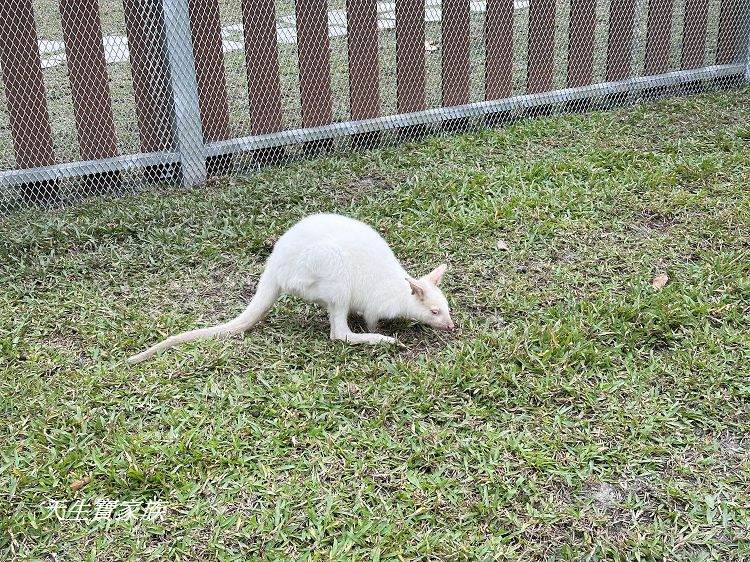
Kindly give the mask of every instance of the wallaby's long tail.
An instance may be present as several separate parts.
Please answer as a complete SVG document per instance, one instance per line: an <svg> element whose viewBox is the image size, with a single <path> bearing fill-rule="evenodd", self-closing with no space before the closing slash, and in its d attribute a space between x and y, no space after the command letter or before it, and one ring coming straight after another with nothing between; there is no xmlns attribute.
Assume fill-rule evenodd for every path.
<svg viewBox="0 0 750 562"><path fill-rule="evenodd" d="M261 320L279 296L279 290L273 281L262 274L255 294L245 310L238 316L232 320L223 324L205 328L197 329L172 336L140 353L127 359L128 364L139 363L151 357L157 353L168 349L180 344L193 341L237 334L248 330Z"/></svg>

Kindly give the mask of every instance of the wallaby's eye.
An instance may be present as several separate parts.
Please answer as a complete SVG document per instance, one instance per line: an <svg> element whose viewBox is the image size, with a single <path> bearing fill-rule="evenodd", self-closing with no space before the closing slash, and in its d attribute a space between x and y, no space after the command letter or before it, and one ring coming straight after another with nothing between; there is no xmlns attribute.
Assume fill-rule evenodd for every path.
<svg viewBox="0 0 750 562"><path fill-rule="evenodd" d="M433 315L438 315L440 314L440 310L436 308L434 308L430 310Z"/></svg>

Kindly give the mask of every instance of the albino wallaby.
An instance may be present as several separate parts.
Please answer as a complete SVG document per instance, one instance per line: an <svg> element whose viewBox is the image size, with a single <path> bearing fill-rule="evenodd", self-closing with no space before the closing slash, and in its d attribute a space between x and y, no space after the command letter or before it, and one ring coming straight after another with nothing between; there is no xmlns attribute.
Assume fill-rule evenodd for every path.
<svg viewBox="0 0 750 562"><path fill-rule="evenodd" d="M134 364L149 358L158 352L189 341L242 333L257 324L281 294L291 294L326 306L329 315L331 339L357 343L396 343L394 338L375 333L354 333L349 328L347 319L349 312L356 312L364 318L369 331L374 332L380 319L409 318L439 329L453 331L454 327L447 301L438 285L448 266L442 264L420 279L413 278L404 270L383 238L373 229L360 221L334 214L317 214L306 217L291 228L277 241L258 283L256 293L244 311L233 320L216 326L189 331L169 338L139 354L129 358L127 362Z"/></svg>

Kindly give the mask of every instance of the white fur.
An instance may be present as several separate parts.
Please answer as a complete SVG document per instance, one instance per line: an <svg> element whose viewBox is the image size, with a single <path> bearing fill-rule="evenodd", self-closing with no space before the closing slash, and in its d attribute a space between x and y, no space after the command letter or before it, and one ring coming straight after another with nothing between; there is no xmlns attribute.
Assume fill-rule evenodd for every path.
<svg viewBox="0 0 750 562"><path fill-rule="evenodd" d="M369 332L374 332L379 320L401 317L413 319L440 329L453 330L448 304L438 286L446 267L442 264L421 279L415 279L404 270L383 238L373 229L360 221L334 214L318 214L306 217L287 231L277 242L258 283L256 294L243 312L233 320L217 326L189 331L170 338L127 360L132 364L143 361L158 352L188 341L241 333L255 325L265 314L281 294L290 294L325 306L329 314L331 339L357 343L393 343L396 339L375 333L355 333L350 330L347 320L349 313L358 313L365 319Z"/></svg>

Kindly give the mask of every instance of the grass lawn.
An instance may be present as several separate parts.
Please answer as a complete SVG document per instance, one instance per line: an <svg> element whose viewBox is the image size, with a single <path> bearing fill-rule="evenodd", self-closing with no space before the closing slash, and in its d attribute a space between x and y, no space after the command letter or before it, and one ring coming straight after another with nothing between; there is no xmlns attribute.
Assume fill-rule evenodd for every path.
<svg viewBox="0 0 750 562"><path fill-rule="evenodd" d="M292 164L189 192L95 201L65 211L28 213L0 221L0 559L104 560L323 559L347 560L548 559L749 559L750 547L750 90L651 103L634 109L524 121L510 127ZM275 238L304 215L327 209L363 219L380 230L410 271L421 274L444 259L452 266L444 283L460 330L449 335L398 322L383 327L406 347L352 347L330 340L324 311L295 299L283 298L265 322L242 338L185 345L135 368L124 367L122 359L170 333L232 317L244 307ZM101 498L124 502L163 501L163 517L113 521L59 521L46 502L91 506ZM665 272L671 281L659 291L651 279Z"/></svg>

